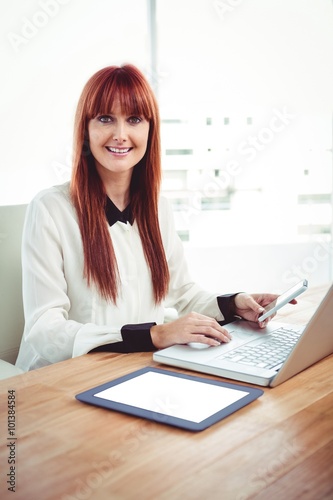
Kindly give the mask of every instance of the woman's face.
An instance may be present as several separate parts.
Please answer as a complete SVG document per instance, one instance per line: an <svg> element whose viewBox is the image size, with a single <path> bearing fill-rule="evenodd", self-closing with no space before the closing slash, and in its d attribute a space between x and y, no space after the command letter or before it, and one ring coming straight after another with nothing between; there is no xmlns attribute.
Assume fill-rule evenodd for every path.
<svg viewBox="0 0 333 500"><path fill-rule="evenodd" d="M121 109L119 102L115 102L111 114L99 115L89 121L88 126L90 149L95 159L96 168L102 179L111 174L127 175L131 176L134 167L143 157L146 151L148 141L149 127L149 123L145 118L140 116L124 115Z"/></svg>

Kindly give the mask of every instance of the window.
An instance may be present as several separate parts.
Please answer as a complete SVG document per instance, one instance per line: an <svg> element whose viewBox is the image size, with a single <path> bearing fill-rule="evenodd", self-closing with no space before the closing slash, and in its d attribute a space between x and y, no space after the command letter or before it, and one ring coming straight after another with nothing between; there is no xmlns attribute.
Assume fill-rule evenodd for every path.
<svg viewBox="0 0 333 500"><path fill-rule="evenodd" d="M311 286L332 280L332 99L332 53L331 0L254 0L250 2L222 0L95 0L40 2L18 0L7 4L0 21L3 42L3 72L0 102L2 112L1 135L3 145L0 190L1 204L27 202L41 189L68 180L71 168L73 119L78 97L87 78L98 69L106 65L132 62L144 71L155 89L160 106L163 159L163 192L173 204L177 230L183 241L193 276L204 285L222 292L243 289L279 291L302 277L308 277Z"/></svg>
<svg viewBox="0 0 333 500"><path fill-rule="evenodd" d="M281 1L225 2L199 0L167 1L156 0L158 33L157 46L157 72L160 76L158 90L162 116L163 158L165 193L173 203L177 227L196 278L210 287L230 289L235 286L257 289L275 286L278 291L302 277L307 277L312 285L332 280L332 108L331 104L332 68L329 62L332 56L331 11L330 2ZM183 172L183 182L179 184L179 172Z"/></svg>

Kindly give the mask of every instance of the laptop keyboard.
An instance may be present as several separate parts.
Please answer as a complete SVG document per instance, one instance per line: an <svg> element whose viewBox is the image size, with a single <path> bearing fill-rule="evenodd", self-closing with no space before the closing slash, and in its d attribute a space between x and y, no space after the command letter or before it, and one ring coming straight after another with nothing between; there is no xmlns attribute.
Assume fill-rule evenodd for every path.
<svg viewBox="0 0 333 500"><path fill-rule="evenodd" d="M219 359L224 359L235 362L256 367L268 369L279 369L290 352L298 340L301 334L300 330L295 330L283 328L279 328L269 335L268 337L251 342L237 348L223 355L219 356Z"/></svg>

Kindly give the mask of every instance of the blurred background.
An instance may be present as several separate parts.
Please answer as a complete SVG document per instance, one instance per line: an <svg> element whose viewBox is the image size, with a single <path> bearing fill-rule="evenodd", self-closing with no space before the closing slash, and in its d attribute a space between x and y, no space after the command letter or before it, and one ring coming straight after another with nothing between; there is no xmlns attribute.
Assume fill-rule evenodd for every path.
<svg viewBox="0 0 333 500"><path fill-rule="evenodd" d="M71 169L73 117L80 93L88 78L97 70L108 65L130 63L137 65L149 79L159 101L162 121L163 173L163 194L169 198L173 206L177 230L183 241L192 275L203 286L220 293L243 290L280 292L306 277L312 286L333 281L332 131L333 45L332 0L15 0L11 2L1 0L1 26L2 90L0 95L2 158L0 173L0 205L27 203L39 190L68 181Z"/></svg>

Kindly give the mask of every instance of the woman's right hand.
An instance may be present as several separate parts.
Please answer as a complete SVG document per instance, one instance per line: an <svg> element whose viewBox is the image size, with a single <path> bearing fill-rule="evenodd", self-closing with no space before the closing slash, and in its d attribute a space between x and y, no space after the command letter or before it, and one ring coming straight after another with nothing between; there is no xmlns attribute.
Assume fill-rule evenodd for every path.
<svg viewBox="0 0 333 500"><path fill-rule="evenodd" d="M160 325L154 325L150 330L152 341L157 349L162 349L177 344L186 344L192 342L201 343L210 346L216 346L231 340L231 336L228 331L224 328L214 319L198 313L192 312L174 321Z"/></svg>

